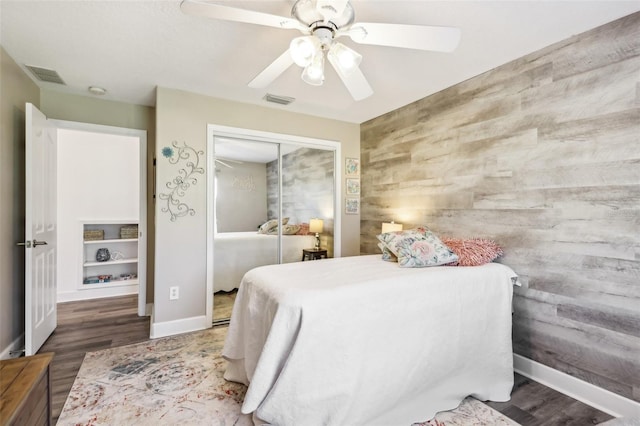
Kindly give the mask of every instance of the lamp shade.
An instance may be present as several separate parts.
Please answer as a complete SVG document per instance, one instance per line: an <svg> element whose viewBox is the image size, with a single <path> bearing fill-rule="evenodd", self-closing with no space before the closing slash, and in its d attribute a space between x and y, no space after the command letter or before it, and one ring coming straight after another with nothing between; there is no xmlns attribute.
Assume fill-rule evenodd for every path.
<svg viewBox="0 0 640 426"><path fill-rule="evenodd" d="M323 220L321 219L313 218L315 219L310 219L309 228L309 232L314 233L322 233L323 231Z"/></svg>
<svg viewBox="0 0 640 426"><path fill-rule="evenodd" d="M404 225L395 223L393 221L389 223L387 222L383 222L382 225L382 233L393 232L398 231L402 231Z"/></svg>

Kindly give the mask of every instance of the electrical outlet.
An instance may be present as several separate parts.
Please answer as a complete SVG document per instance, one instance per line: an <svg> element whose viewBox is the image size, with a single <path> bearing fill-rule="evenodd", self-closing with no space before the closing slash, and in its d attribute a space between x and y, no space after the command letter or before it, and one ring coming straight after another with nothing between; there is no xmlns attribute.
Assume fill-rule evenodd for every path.
<svg viewBox="0 0 640 426"><path fill-rule="evenodd" d="M169 298L171 300L175 300L179 299L179 287L177 286L173 286L175 287L170 287L170 291Z"/></svg>

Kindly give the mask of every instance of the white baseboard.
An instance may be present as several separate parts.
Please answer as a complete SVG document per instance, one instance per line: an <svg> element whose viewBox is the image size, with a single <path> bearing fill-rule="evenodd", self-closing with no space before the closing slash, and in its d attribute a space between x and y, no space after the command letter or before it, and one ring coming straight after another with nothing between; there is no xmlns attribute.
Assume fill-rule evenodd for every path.
<svg viewBox="0 0 640 426"><path fill-rule="evenodd" d="M589 383L517 354L514 354L514 370L518 373L530 378L544 385L609 414L615 417L640 418L640 403L624 397Z"/></svg>
<svg viewBox="0 0 640 426"><path fill-rule="evenodd" d="M200 330L211 328L211 322L207 323L206 316L200 316L171 321L161 322L153 322L153 314L152 316L151 331L150 336L152 339L162 337Z"/></svg>
<svg viewBox="0 0 640 426"><path fill-rule="evenodd" d="M25 346L25 336L23 332L22 334L7 346L0 354L0 360L10 359L19 356L19 353L13 354L12 356L12 352L21 351Z"/></svg>
<svg viewBox="0 0 640 426"><path fill-rule="evenodd" d="M110 288L102 288L82 290L75 291L61 292L57 292L57 303L94 299L123 296L133 294L138 294L138 284L132 284L134 285L121 286Z"/></svg>

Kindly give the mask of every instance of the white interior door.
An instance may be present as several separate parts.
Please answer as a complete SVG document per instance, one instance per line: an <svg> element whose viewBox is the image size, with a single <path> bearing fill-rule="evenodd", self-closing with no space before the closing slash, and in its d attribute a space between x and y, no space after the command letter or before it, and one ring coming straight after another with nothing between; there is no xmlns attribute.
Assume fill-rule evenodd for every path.
<svg viewBox="0 0 640 426"><path fill-rule="evenodd" d="M47 119L34 105L26 103L26 183L25 190L26 204L25 227L25 316L25 355L34 355L57 326L56 297L57 290L56 275L56 198L56 130Z"/></svg>

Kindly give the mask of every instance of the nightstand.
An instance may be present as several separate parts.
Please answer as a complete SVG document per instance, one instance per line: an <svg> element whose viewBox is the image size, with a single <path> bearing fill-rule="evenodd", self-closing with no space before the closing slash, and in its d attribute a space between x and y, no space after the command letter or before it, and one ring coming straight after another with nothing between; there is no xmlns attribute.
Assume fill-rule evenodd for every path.
<svg viewBox="0 0 640 426"><path fill-rule="evenodd" d="M302 260L303 261L305 261L305 259L312 260L316 260L324 258L327 258L327 250L325 249L320 249L312 248L310 249L303 249Z"/></svg>

